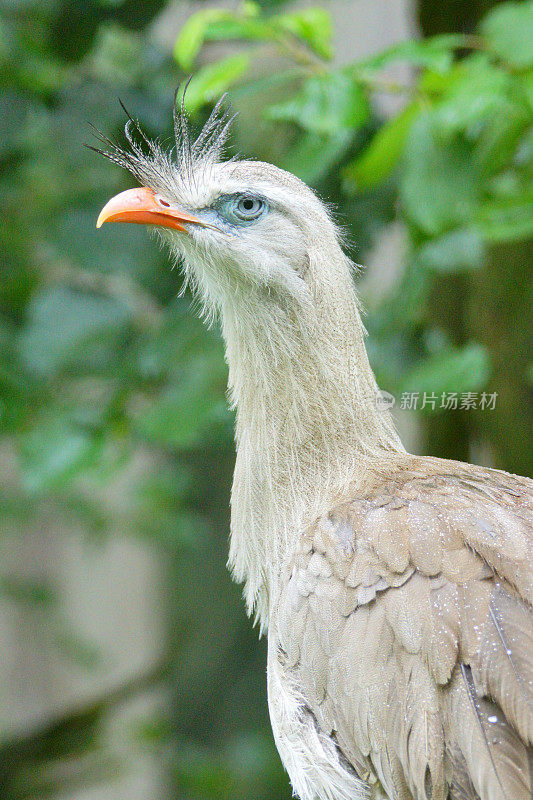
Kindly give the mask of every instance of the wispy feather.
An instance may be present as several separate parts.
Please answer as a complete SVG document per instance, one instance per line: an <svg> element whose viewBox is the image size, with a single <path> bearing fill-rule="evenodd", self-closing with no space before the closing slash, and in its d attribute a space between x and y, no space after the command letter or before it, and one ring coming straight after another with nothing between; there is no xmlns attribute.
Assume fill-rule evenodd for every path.
<svg viewBox="0 0 533 800"><path fill-rule="evenodd" d="M218 100L206 122L197 137L193 138L185 106L185 95L188 83L179 100L179 86L176 91L174 101L174 124L176 147L169 150L164 149L159 139L150 139L143 130L138 121L132 116L123 103L119 101L128 118L125 127L126 147L121 145L91 125L94 134L104 147L85 146L132 173L140 183L162 193L169 192L173 193L178 185L191 186L200 171L204 171L221 160L231 125L235 117L225 94Z"/></svg>

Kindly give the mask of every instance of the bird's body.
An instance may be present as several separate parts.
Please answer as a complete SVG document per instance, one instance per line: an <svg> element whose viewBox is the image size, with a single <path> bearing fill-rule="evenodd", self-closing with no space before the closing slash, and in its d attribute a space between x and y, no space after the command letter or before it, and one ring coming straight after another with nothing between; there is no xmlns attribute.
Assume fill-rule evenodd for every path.
<svg viewBox="0 0 533 800"><path fill-rule="evenodd" d="M148 153L142 153L127 130L132 150L113 149L107 156L131 170L146 187L113 199L100 218L159 225L207 310L219 315L226 344L230 393L237 412L237 458L233 488L230 565L237 580L244 582L246 602L268 634L269 705L276 744L300 800L356 800L364 798L399 800L523 800L533 797L530 744L533 738L533 533L532 482L494 470L407 454L399 441L389 414L376 408L376 385L365 351L362 326L349 263L340 246L338 233L322 203L301 181L271 165L245 161L221 162L219 156L228 121L216 111L195 144L190 142L182 114L177 114L178 165L147 140Z"/></svg>
<svg viewBox="0 0 533 800"><path fill-rule="evenodd" d="M454 462L404 455L374 466L366 475L359 492L311 525L300 539L296 552L286 565L269 628L269 669L271 714L279 748L288 766L296 790L301 799L378 797L432 800L497 800L527 800L532 797L531 742L533 731L533 630L531 608L533 598L530 482L504 473ZM353 770L371 789L358 787Z"/></svg>

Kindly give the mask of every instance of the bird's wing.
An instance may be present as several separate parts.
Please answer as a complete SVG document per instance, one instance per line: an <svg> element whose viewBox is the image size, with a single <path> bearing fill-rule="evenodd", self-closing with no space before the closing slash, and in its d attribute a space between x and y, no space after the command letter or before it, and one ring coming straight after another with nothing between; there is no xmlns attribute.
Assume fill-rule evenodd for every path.
<svg viewBox="0 0 533 800"><path fill-rule="evenodd" d="M321 729L331 734L361 777L376 776L391 798L425 800L530 800L533 796L531 745L533 738L533 482L500 472L434 459L412 458L376 481L364 495L322 517L303 537L299 551L287 569L274 621L279 661L297 682Z"/></svg>

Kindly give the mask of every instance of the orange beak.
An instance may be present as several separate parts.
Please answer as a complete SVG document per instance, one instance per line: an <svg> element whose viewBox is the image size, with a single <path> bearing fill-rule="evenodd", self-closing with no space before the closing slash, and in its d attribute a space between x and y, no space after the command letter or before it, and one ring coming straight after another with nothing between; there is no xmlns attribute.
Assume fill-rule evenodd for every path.
<svg viewBox="0 0 533 800"><path fill-rule="evenodd" d="M140 187L121 192L110 200L101 211L95 227L100 228L104 222L119 222L155 225L182 231L187 230L182 223L193 223L208 227L206 223L199 219L171 206L161 199L149 188Z"/></svg>

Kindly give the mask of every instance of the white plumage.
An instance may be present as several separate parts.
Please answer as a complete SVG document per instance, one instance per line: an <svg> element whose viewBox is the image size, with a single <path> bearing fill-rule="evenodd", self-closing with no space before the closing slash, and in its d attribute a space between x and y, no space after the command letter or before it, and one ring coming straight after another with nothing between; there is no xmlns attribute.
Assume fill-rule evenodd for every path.
<svg viewBox="0 0 533 800"><path fill-rule="evenodd" d="M218 106L197 141L191 143L183 113L176 112L177 163L145 137L132 119L128 124L129 151L113 146L104 154L132 171L144 186L111 200L99 219L157 224L207 312L220 320L226 344L230 395L237 412L237 456L232 494L230 565L236 580L244 582L247 606L268 633L269 706L276 743L300 800L343 800L380 797L401 800L521 800L532 797L531 744L533 733L533 653L532 482L497 471L406 454L388 413L376 409L376 384L367 358L350 263L342 251L337 230L323 204L299 179L269 164L219 160L230 119ZM133 137L134 126L144 141L144 151Z"/></svg>

